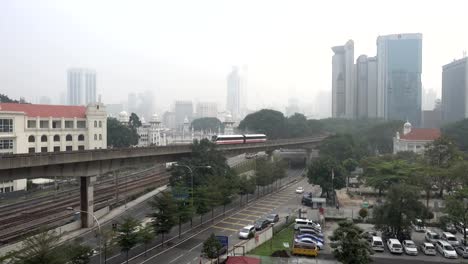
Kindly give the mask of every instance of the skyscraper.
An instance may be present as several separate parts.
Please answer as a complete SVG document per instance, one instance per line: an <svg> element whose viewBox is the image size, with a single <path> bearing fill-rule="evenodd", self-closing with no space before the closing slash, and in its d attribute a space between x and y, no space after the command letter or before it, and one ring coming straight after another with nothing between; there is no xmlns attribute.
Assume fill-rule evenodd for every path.
<svg viewBox="0 0 468 264"><path fill-rule="evenodd" d="M414 125L419 126L421 115L421 96L422 48L422 34L418 33L412 34L397 34L377 37L377 55L378 69L377 80L378 84L377 97L378 104L377 114L391 120L407 120Z"/></svg>
<svg viewBox="0 0 468 264"><path fill-rule="evenodd" d="M468 117L468 58L464 58L460 59L443 66L442 81L442 114L444 123L453 122L461 120Z"/></svg>
<svg viewBox="0 0 468 264"><path fill-rule="evenodd" d="M189 122L190 123L193 119L193 105L191 101L176 101L174 110L175 114L175 122L177 129L182 129L182 127L184 123L185 118L187 118Z"/></svg>
<svg viewBox="0 0 468 264"><path fill-rule="evenodd" d="M377 117L377 61L375 57L367 57L366 55L362 55L357 58L356 64L356 94L357 92L356 108L357 118L373 118Z"/></svg>
<svg viewBox="0 0 468 264"><path fill-rule="evenodd" d="M96 71L88 69L75 68L73 69L69 69L67 75L67 96L69 105L86 105L90 103L96 103Z"/></svg>
<svg viewBox="0 0 468 264"><path fill-rule="evenodd" d="M233 67L232 71L231 72L227 77L227 99L226 108L231 114L234 119L235 120L239 119L241 114L241 80L238 69L237 67Z"/></svg>
<svg viewBox="0 0 468 264"><path fill-rule="evenodd" d="M209 117L217 117L218 112L217 108L217 104L213 102L198 102L196 108L196 114L198 118Z"/></svg>
<svg viewBox="0 0 468 264"><path fill-rule="evenodd" d="M332 58L332 116L338 118L356 118L356 107L357 95L356 91L354 67L354 42L350 40L343 46L338 46L332 47L333 52L335 53Z"/></svg>

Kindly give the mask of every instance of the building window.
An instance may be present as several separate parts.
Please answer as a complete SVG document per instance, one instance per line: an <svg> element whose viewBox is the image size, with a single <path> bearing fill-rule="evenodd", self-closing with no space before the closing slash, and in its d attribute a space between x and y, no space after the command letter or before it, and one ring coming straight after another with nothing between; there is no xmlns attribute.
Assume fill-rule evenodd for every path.
<svg viewBox="0 0 468 264"><path fill-rule="evenodd" d="M35 148L34 147L30 147L28 150L28 153L35 153Z"/></svg>
<svg viewBox="0 0 468 264"><path fill-rule="evenodd" d="M56 152L60 152L60 146L54 146L54 147L53 151Z"/></svg>
<svg viewBox="0 0 468 264"><path fill-rule="evenodd" d="M27 123L27 127L30 128L36 128L36 120L28 120Z"/></svg>
<svg viewBox="0 0 468 264"><path fill-rule="evenodd" d="M56 121L52 121L52 127L55 129L60 129L61 127L61 121L57 120Z"/></svg>
<svg viewBox="0 0 468 264"><path fill-rule="evenodd" d="M54 135L54 139L53 137L54 142L60 142L60 136L58 135Z"/></svg>
<svg viewBox="0 0 468 264"><path fill-rule="evenodd" d="M97 134L94 134L94 140L97 140Z"/></svg>
<svg viewBox="0 0 468 264"><path fill-rule="evenodd" d="M85 137L84 139L84 135L80 134L78 137L78 141L84 141Z"/></svg>
<svg viewBox="0 0 468 264"><path fill-rule="evenodd" d="M13 120L11 119L0 119L0 132L4 132L7 133L9 132L13 132Z"/></svg>
<svg viewBox="0 0 468 264"><path fill-rule="evenodd" d="M48 151L48 148L46 147L41 147L41 153L44 153Z"/></svg>
<svg viewBox="0 0 468 264"><path fill-rule="evenodd" d="M85 150L85 149L84 145L79 145L78 148L78 150Z"/></svg>
<svg viewBox="0 0 468 264"><path fill-rule="evenodd" d="M97 128L97 121L94 121L94 127Z"/></svg>
<svg viewBox="0 0 468 264"><path fill-rule="evenodd" d="M41 142L47 142L47 136L46 135L42 135L41 138Z"/></svg>
<svg viewBox="0 0 468 264"><path fill-rule="evenodd" d="M101 129L102 125L102 121L99 121L99 126Z"/></svg>
<svg viewBox="0 0 468 264"><path fill-rule="evenodd" d="M35 137L32 135L31 134L28 138L28 142L32 142L31 143L35 142Z"/></svg>
<svg viewBox="0 0 468 264"><path fill-rule="evenodd" d="M66 151L72 151L72 149L73 151L72 146L66 146Z"/></svg>
<svg viewBox="0 0 468 264"><path fill-rule="evenodd" d="M99 140L102 140L102 134L99 134Z"/></svg>
<svg viewBox="0 0 468 264"><path fill-rule="evenodd" d="M40 120L40 127L41 129L45 129L49 128L49 121L47 120Z"/></svg>
<svg viewBox="0 0 468 264"><path fill-rule="evenodd" d="M68 134L67 136L66 134L66 141L72 141L72 135Z"/></svg>
<svg viewBox="0 0 468 264"><path fill-rule="evenodd" d="M72 130L73 126L73 121L65 121L65 128L71 128Z"/></svg>
<svg viewBox="0 0 468 264"><path fill-rule="evenodd" d="M86 121L77 121L77 128L86 128Z"/></svg>
<svg viewBox="0 0 468 264"><path fill-rule="evenodd" d="M0 140L0 150L12 150L13 148L13 140L9 139L2 139L4 140Z"/></svg>

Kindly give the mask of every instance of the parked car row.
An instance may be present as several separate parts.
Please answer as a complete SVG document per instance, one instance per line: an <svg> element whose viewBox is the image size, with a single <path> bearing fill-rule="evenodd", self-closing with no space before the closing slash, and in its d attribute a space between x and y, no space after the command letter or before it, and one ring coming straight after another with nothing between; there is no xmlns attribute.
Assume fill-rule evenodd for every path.
<svg viewBox="0 0 468 264"><path fill-rule="evenodd" d="M253 225L249 225L244 227L245 228L240 229L238 236L241 239L248 239L254 236L256 232L256 231L260 231L268 227L269 225L277 223L279 220L279 215L275 213L272 213L263 218L256 220Z"/></svg>
<svg viewBox="0 0 468 264"><path fill-rule="evenodd" d="M325 241L320 224L309 219L297 218L295 221L294 228L296 231L294 238L294 244L299 245L304 244L317 246L316 247L320 250L324 249Z"/></svg>

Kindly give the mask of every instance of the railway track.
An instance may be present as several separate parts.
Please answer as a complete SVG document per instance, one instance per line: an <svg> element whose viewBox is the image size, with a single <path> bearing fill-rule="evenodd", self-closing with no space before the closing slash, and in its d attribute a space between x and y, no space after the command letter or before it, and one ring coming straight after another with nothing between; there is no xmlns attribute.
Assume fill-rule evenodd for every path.
<svg viewBox="0 0 468 264"><path fill-rule="evenodd" d="M79 190L69 190L53 195L47 196L37 200L32 199L8 205L0 206L2 213L0 217L0 244L10 243L20 238L33 233L45 227L52 228L73 220L74 212L65 211L65 207L79 207L80 203L80 197ZM161 186L168 183L170 174L165 169L161 167L149 173L133 177L131 180L127 179L124 183L121 179L117 182L113 179L105 179L99 182L95 188L94 195L95 210L114 205L122 201L123 197L127 197L141 192L148 188ZM117 193L121 196L117 198Z"/></svg>

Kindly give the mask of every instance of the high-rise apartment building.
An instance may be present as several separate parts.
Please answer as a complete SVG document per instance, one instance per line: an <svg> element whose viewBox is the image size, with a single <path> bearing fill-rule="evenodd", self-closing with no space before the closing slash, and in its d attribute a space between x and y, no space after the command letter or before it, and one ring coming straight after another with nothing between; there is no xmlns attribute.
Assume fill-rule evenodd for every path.
<svg viewBox="0 0 468 264"><path fill-rule="evenodd" d="M443 122L445 123L458 121L468 117L468 58L466 57L452 62L443 66L442 81L442 108Z"/></svg>
<svg viewBox="0 0 468 264"><path fill-rule="evenodd" d="M419 126L421 117L421 93L422 88L421 83L422 61L422 34L418 33L412 34L396 34L377 37L377 58L378 66L377 81L378 85L377 96L377 114L391 120L408 120L414 125Z"/></svg>
<svg viewBox="0 0 468 264"><path fill-rule="evenodd" d="M197 118L212 117L217 117L218 113L217 104L213 102L198 102L196 108L196 114Z"/></svg>
<svg viewBox="0 0 468 264"><path fill-rule="evenodd" d="M422 109L425 110L433 110L435 106L435 104L437 97L437 92L432 89L424 89L423 87L422 92L423 90L422 99Z"/></svg>
<svg viewBox="0 0 468 264"><path fill-rule="evenodd" d="M356 106L356 113L357 118L374 118L378 117L377 114L377 61L375 57L368 57L365 55L360 55L356 61L356 91L357 95Z"/></svg>
<svg viewBox="0 0 468 264"><path fill-rule="evenodd" d="M86 69L75 68L73 69L69 69L67 75L67 89L68 105L85 105L93 103L96 103L96 73L94 70Z"/></svg>
<svg viewBox="0 0 468 264"><path fill-rule="evenodd" d="M354 42L350 40L343 46L338 46L332 47L334 54L332 58L332 116L338 118L355 118L357 113L356 110L357 93L356 93L354 61Z"/></svg>

